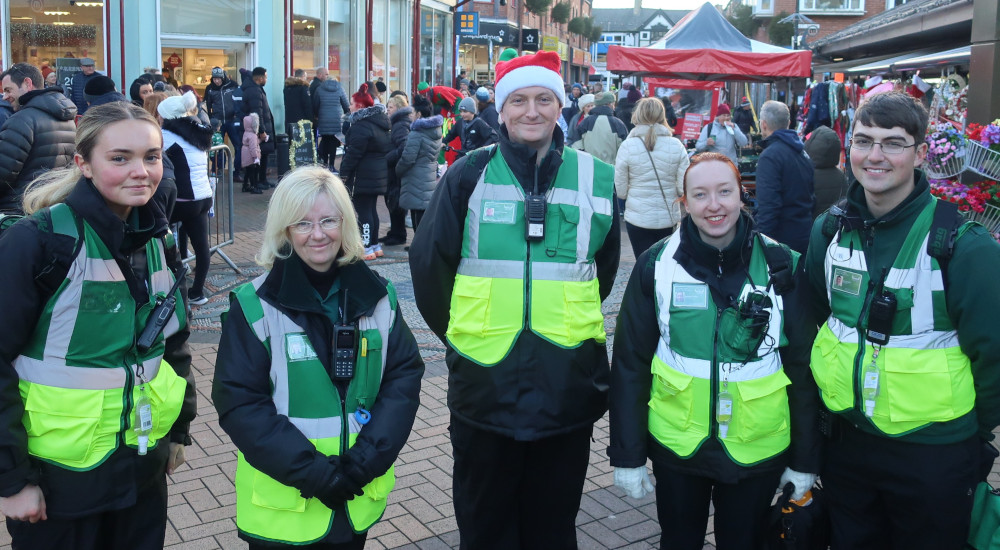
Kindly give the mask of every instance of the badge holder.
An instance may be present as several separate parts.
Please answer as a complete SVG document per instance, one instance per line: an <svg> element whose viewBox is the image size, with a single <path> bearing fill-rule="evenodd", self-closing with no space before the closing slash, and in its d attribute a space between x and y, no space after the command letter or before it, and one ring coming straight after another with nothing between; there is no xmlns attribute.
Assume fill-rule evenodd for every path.
<svg viewBox="0 0 1000 550"><path fill-rule="evenodd" d="M865 366L862 372L862 396L864 403L866 417L871 418L874 413L876 398L879 394L880 384L880 374L877 364L877 358L882 347L889 342L893 319L897 308L897 301L894 294L883 290L871 301L868 317L868 324L866 332L866 340L873 344L873 354L870 363Z"/></svg>
<svg viewBox="0 0 1000 550"><path fill-rule="evenodd" d="M139 390L139 396L136 400L134 407L134 416L133 425L137 436L138 446L138 454L142 456L147 454L149 443L149 437L153 430L153 424L152 405L146 391L146 384L147 382L140 370L138 374L140 383Z"/></svg>
<svg viewBox="0 0 1000 550"><path fill-rule="evenodd" d="M732 418L733 410L733 399L732 395L728 390L728 381L724 380L718 394L716 412L716 418L719 428L719 438L724 439L727 437L729 424Z"/></svg>

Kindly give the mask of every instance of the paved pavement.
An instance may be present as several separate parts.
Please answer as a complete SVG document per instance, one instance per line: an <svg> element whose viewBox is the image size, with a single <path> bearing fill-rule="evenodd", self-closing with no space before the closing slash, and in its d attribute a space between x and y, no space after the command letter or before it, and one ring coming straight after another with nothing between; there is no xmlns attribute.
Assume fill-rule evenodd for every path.
<svg viewBox="0 0 1000 550"><path fill-rule="evenodd" d="M219 333L218 316L227 306L227 289L263 271L253 263L263 225L268 193L256 196L237 192L235 196L235 242L221 249L244 273L239 275L215 255L206 287L211 302L194 310L191 346L199 400L198 418L192 424L193 445L186 449L187 463L168 479L169 491L166 547L172 549L247 548L247 544L237 538L235 523L235 487L236 449L220 426L210 397ZM459 541L451 495L452 451L448 435L447 374L442 343L427 329L414 304L406 252L400 246L387 248L386 256L374 263L374 268L396 284L403 314L417 338L426 367L421 393L421 403L410 438L396 462L397 482L382 520L370 530L366 549L402 548L427 550L457 548ZM638 501L624 498L620 490L613 487L613 475L604 451L609 441L607 416L596 424L581 509L577 517L580 549L628 548L632 549L657 548L660 533L652 495ZM614 290L604 307L611 352L614 323L624 287L635 260L623 230L622 260ZM0 550L11 549L5 523L0 529ZM381 234L386 233L388 216L380 200ZM705 548L714 548L711 521ZM217 222L225 222L221 211Z"/></svg>

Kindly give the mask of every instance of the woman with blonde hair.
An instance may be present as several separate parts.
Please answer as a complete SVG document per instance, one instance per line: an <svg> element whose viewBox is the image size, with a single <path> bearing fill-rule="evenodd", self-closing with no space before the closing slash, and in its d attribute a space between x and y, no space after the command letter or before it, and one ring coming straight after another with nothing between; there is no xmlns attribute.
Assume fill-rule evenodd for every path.
<svg viewBox="0 0 1000 550"><path fill-rule="evenodd" d="M671 234L682 217L678 199L682 192L683 176L690 162L684 145L672 135L672 131L666 123L665 109L658 98L643 98L636 103L632 116L634 127L620 147L616 160L615 175L615 186L618 197L625 200L625 218L627 232L636 258L656 242Z"/></svg>
<svg viewBox="0 0 1000 550"><path fill-rule="evenodd" d="M147 112L129 102L115 102L89 109L77 126L73 166L48 172L29 186L24 197L25 217L0 236L0 308L6 321L0 335L0 480L0 506L15 548L163 548L167 499L166 476L184 462L183 446L190 443L188 427L196 412L183 287L171 293L179 264L163 211L151 199L161 180L162 139L158 124Z"/></svg>
<svg viewBox="0 0 1000 550"><path fill-rule="evenodd" d="M424 366L413 337L399 310L393 285L370 270L362 259L365 252L352 202L341 180L322 166L296 168L281 181L270 200L258 262L267 272L231 293L231 307L224 320L212 393L220 424L239 450L235 481L237 528L252 549L265 547L363 549L368 529L384 514L387 495L395 483L393 463L407 439L415 417Z"/></svg>

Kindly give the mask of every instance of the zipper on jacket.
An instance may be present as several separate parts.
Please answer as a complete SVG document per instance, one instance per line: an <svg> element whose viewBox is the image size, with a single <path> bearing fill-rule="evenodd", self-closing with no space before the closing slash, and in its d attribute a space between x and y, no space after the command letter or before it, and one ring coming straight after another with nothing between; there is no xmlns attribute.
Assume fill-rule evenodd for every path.
<svg viewBox="0 0 1000 550"><path fill-rule="evenodd" d="M723 310L717 306L717 311L715 325L713 335L713 345L710 376L710 431L709 436L718 438L719 430L716 411L719 391L718 360L718 344L719 332Z"/></svg>
<svg viewBox="0 0 1000 550"><path fill-rule="evenodd" d="M530 297L531 291L531 242L527 240L526 234L526 258L524 272L525 276L524 290L524 309L525 313L524 322L524 326L529 329L531 328L530 319L530 313L531 301ZM537 161L534 168L533 183L533 190L537 190L538 185L538 167ZM527 211L524 215L527 216Z"/></svg>
<svg viewBox="0 0 1000 550"><path fill-rule="evenodd" d="M856 329L859 342L857 351L854 360L852 379L852 384L854 403L854 408L858 408L862 400L861 392L859 383L865 351L866 343L866 339L862 325L862 320L865 319L872 299L872 291L875 285L870 277L862 309L858 319Z"/></svg>

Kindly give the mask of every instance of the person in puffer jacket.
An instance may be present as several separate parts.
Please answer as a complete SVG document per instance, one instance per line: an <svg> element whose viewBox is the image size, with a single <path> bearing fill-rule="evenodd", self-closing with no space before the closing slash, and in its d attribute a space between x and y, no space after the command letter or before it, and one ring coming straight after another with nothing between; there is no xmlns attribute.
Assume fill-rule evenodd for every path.
<svg viewBox="0 0 1000 550"><path fill-rule="evenodd" d="M245 173L245 178L242 191L254 194L263 194L260 185L261 177L260 170L261 153L259 133L259 120L256 113L251 113L243 118L244 133L242 138L241 155L242 167Z"/></svg>
<svg viewBox="0 0 1000 550"><path fill-rule="evenodd" d="M416 117L411 126L411 130L407 137L402 155L396 166L396 173L401 179L400 208L410 209L413 228L415 233L437 185L437 159L442 141L443 116L438 115L430 116L431 105L425 101L416 106Z"/></svg>
<svg viewBox="0 0 1000 550"><path fill-rule="evenodd" d="M814 170L814 185L815 203L813 211L813 218L817 217L840 199L845 196L847 188L847 179L845 175L839 168L842 149L838 135L830 128L826 126L819 126L814 130L805 143L805 150L813 164Z"/></svg>
<svg viewBox="0 0 1000 550"><path fill-rule="evenodd" d="M357 212L363 240L366 248L364 260L372 260L383 254L378 240L379 232L379 222L376 206L377 197L387 191L388 169L386 156L391 149L389 119L384 105L376 104L367 91L367 84L362 84L359 91L352 96L352 112L349 118L350 127L345 137L346 150L341 161L340 175L350 193Z"/></svg>
<svg viewBox="0 0 1000 550"><path fill-rule="evenodd" d="M207 152L211 145L213 131L195 118L198 108L196 95L189 92L181 96L166 97L157 107L157 112L163 119L163 149L174 165L175 181L177 185L177 197L171 223L181 222L180 251L186 251L186 238L190 239L195 252L195 269L193 282L189 288L189 304L202 305L208 301L204 294L204 284L209 268L211 255L208 232L208 213L213 203L213 192L208 177L208 163Z"/></svg>
<svg viewBox="0 0 1000 550"><path fill-rule="evenodd" d="M318 153L320 163L333 169L337 148L342 144L337 134L341 134L343 126L342 119L351 110L347 94L338 81L330 76L317 86L315 94L311 98L313 111L316 118L316 130L320 137Z"/></svg>
<svg viewBox="0 0 1000 550"><path fill-rule="evenodd" d="M656 98L642 98L634 106L632 121L635 126L618 151L615 167L615 186L618 197L626 201L625 212L626 227L635 257L660 240L672 234L681 219L681 213L678 199L683 193L683 179L690 162L683 144L675 138L666 123L665 111L661 101Z"/></svg>

